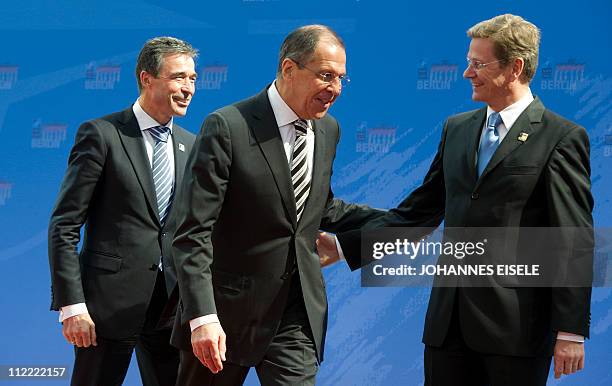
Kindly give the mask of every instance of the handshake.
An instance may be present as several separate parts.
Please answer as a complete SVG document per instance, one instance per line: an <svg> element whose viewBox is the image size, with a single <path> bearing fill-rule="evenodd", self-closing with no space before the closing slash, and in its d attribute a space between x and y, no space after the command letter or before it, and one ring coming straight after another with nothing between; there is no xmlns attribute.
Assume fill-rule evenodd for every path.
<svg viewBox="0 0 612 386"><path fill-rule="evenodd" d="M316 242L317 251L319 255L320 264L322 268L331 265L335 263L341 259L341 250L338 249L339 245L337 244L336 237L325 232L320 232Z"/></svg>

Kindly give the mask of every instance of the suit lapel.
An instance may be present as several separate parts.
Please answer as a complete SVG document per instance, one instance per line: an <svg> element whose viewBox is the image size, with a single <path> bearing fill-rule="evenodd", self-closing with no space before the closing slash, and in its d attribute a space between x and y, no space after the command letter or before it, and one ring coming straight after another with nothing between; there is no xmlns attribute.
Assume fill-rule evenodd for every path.
<svg viewBox="0 0 612 386"><path fill-rule="evenodd" d="M305 206L300 223L301 224L307 223L307 221L301 221L313 211L309 208L316 202L315 198L319 192L316 187L323 186L323 172L325 165L326 136L325 129L319 120L312 120L315 140L313 167L311 181L311 186L308 198L305 203Z"/></svg>
<svg viewBox="0 0 612 386"><path fill-rule="evenodd" d="M267 91L265 90L255 97L255 105L253 110L254 122L251 126L253 134L260 148L273 175L278 190L282 198L283 204L291 219L294 229L296 228L297 223L295 199L291 182L290 171L282 141L275 117L271 106L267 96Z"/></svg>
<svg viewBox="0 0 612 386"><path fill-rule="evenodd" d="M482 128L483 127L487 109L483 107L483 109L478 110L473 114L472 118L467 120L465 130L467 134L466 151L468 170L469 177L471 181L477 181L477 172L476 163L478 150Z"/></svg>
<svg viewBox="0 0 612 386"><path fill-rule="evenodd" d="M185 167L188 155L187 153L185 144L186 140L184 134L179 126L175 124L173 130L173 143L174 155L175 177L175 191L174 196L176 199L176 193L182 182Z"/></svg>
<svg viewBox="0 0 612 386"><path fill-rule="evenodd" d="M157 208L157 204L150 164L148 158L142 134L135 116L131 107L124 111L122 122L118 129L122 143L144 193L147 202L158 224L161 225Z"/></svg>
<svg viewBox="0 0 612 386"><path fill-rule="evenodd" d="M476 188L479 186L484 177L489 173L505 158L524 143L518 139L520 134L524 133L528 135L534 130L532 123L541 122L541 118L545 107L537 97L522 113L515 122L493 155L483 172L478 181Z"/></svg>

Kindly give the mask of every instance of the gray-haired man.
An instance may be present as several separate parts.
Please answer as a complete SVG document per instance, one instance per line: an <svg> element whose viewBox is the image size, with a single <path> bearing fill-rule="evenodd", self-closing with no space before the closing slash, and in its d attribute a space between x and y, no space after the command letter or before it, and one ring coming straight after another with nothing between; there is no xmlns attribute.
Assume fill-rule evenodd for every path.
<svg viewBox="0 0 612 386"><path fill-rule="evenodd" d="M319 228L335 231L357 227L366 219L360 208L334 200L330 187L331 170L339 135L338 122L325 113L338 97L346 81L346 56L343 41L328 26L312 25L299 28L288 35L281 48L276 80L259 94L213 113L206 119L187 166L181 205L185 210L184 220L178 227L174 245L177 271L182 302L173 340L181 349L180 385L241 385L251 367L255 367L262 385L306 385L314 383L318 364L322 360L327 317L327 301L315 244Z"/></svg>
<svg viewBox="0 0 612 386"><path fill-rule="evenodd" d="M75 360L72 385L121 385L125 376L135 347L143 385L175 385L179 359L178 351L169 345L170 328L173 311L168 305L168 295L177 283L172 267L170 243L174 222L173 202L182 178L185 163L195 137L173 122L173 116L184 116L195 90L194 59L198 52L187 43L174 38L162 37L148 40L139 54L136 71L140 96L134 104L125 110L83 123L78 130L59 195L49 226L49 255L52 284L52 310L59 310L63 334L68 342L75 345ZM86 223L85 234L80 254L77 250L81 227Z"/></svg>

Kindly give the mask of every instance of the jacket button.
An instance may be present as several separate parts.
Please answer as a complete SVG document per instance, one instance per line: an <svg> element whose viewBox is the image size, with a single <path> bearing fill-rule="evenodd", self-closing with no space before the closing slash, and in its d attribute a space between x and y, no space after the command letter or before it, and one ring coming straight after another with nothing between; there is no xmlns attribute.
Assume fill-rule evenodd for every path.
<svg viewBox="0 0 612 386"><path fill-rule="evenodd" d="M149 269L152 271L157 271L158 269L158 265L156 264L152 264Z"/></svg>
<svg viewBox="0 0 612 386"><path fill-rule="evenodd" d="M471 199L473 200L477 200L479 198L479 194L477 192L473 192L471 195Z"/></svg>
<svg viewBox="0 0 612 386"><path fill-rule="evenodd" d="M164 232L161 234L162 238L164 238L168 235L166 234L168 233Z"/></svg>

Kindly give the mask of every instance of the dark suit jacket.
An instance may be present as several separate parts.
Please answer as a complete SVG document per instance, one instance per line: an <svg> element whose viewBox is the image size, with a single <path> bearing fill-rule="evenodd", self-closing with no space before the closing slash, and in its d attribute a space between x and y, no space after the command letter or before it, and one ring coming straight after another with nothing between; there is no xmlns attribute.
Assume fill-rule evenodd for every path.
<svg viewBox="0 0 612 386"><path fill-rule="evenodd" d="M536 98L514 123L479 179L475 163L481 131L486 117L486 108L460 114L449 118L445 125L438 151L422 184L388 215L370 223L367 227L401 226L436 227L444 220L446 227L576 227L592 230L592 216L593 200L590 190L589 142L585 129L547 110ZM557 330L588 336L590 315L590 288L510 288L494 285L490 288L433 288L426 317L423 340L426 345L440 346L446 336L455 302L457 303L462 333L467 344L476 351L518 356L549 355L552 351L555 334ZM354 270L362 264L359 250L360 231L354 231L337 235L349 264ZM529 135L524 143L517 139L522 132ZM592 265L592 255L584 260Z"/></svg>
<svg viewBox="0 0 612 386"><path fill-rule="evenodd" d="M330 116L314 121L315 143L311 190L301 219L297 223L295 202L288 164L278 127L265 89L260 94L214 112L207 117L189 159L184 182L181 216L183 222L178 226L174 245L182 307L181 321L176 323L172 343L183 349L191 351L189 320L204 315L217 313L227 337L227 361L249 367L261 361L275 333L284 310L289 288L285 270L296 260L309 322L314 336L318 358L322 361L327 315L327 301L315 241L320 228L331 231L353 229L372 216L372 211L334 199L329 185L339 134L338 122Z"/></svg>
<svg viewBox="0 0 612 386"><path fill-rule="evenodd" d="M142 328L146 312L154 287L159 259L163 255L166 284L169 292L175 287L176 279L172 262L171 245L174 209L170 213L163 228L160 224L152 175L141 131L131 108L83 123L79 128L69 157L68 166L49 225L49 256L52 286L52 310L59 310L62 306L85 302L95 324L98 335L108 338L119 338L131 336ZM174 124L173 133L176 187L180 187L188 153L193 145L194 135ZM77 252L81 228L85 224L83 247ZM178 149L180 144L184 145L184 151Z"/></svg>

